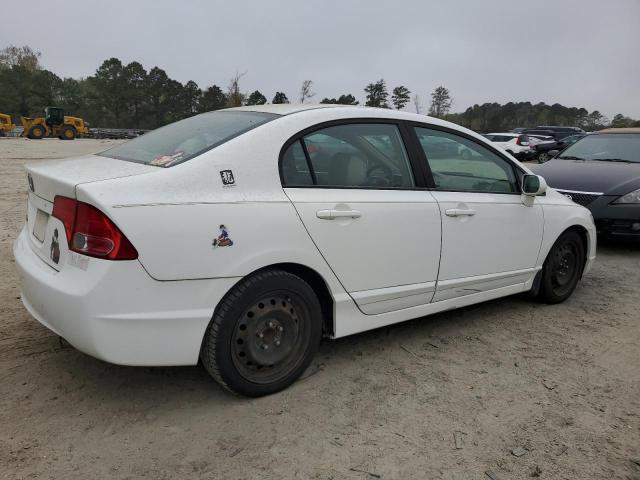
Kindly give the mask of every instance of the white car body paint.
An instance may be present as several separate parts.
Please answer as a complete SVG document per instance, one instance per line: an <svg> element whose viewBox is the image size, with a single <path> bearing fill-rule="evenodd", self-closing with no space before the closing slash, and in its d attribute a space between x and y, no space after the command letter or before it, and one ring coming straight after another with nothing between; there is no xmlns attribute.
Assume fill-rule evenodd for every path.
<svg viewBox="0 0 640 480"><path fill-rule="evenodd" d="M545 195L536 197L532 207L524 206L518 195L464 193L421 190L382 190L282 188L277 162L284 143L298 132L323 122L353 118L404 120L460 131L484 145L492 145L487 139L449 122L404 112L356 107L304 107L288 105L240 108L286 114L177 166L161 168L92 155L76 159L43 163L26 167L34 180L37 195L29 194L29 219L14 245L14 255L22 277L23 303L35 318L84 352L113 363L132 365L187 365L197 363L202 338L218 303L240 279L259 269L283 263L302 265L316 272L323 279L333 299L333 337L340 337L422 316L529 290L557 236L571 226L583 226L589 237L587 273L595 257L596 233L589 211L549 188ZM113 262L69 253L62 223L49 216L42 242L33 235L38 209L50 214L54 195L66 195L98 207L121 229L140 254L137 260ZM318 210L349 209L360 211L360 218L319 219ZM212 242L222 223L228 228L234 245L213 249ZM54 229L59 229L60 258L57 264L50 259L49 249ZM235 186L223 186L220 170L232 169ZM475 210L475 215L448 217L445 210ZM523 171L531 173L526 167L509 157Z"/></svg>

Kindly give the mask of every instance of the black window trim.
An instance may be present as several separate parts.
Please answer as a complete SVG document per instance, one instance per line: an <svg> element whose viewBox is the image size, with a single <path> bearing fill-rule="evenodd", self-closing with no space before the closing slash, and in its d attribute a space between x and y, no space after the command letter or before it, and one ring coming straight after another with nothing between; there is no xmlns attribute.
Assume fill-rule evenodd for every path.
<svg viewBox="0 0 640 480"><path fill-rule="evenodd" d="M353 117L322 122L303 129L292 136L284 143L279 153L278 168L282 188L350 189L365 190L412 191L447 191L471 193L481 193L499 195L521 195L521 177L528 173L522 169L497 148L488 141L485 143L466 133L452 128L418 121L386 118L362 117ZM303 138L312 133L331 127L352 124L389 124L394 125L398 128L409 162L414 180L414 187L401 187L391 188L387 187L355 186L323 186L315 184L316 180ZM426 128L462 137L490 151L506 162L512 169L516 180L517 192L500 192L448 190L436 188L432 173L425 153L419 142L415 127ZM282 168L283 159L286 152L297 140L301 143L314 185L286 185Z"/></svg>

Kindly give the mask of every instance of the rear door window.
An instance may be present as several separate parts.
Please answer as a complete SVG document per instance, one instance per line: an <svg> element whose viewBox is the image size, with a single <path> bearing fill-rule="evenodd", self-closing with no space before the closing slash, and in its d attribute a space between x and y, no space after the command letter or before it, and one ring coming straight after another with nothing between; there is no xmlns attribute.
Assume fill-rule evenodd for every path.
<svg viewBox="0 0 640 480"><path fill-rule="evenodd" d="M315 186L342 188L411 188L415 185L408 158L398 127L392 124L372 124L374 123L339 125L322 129L307 135L289 147L282 157L281 169L284 186L304 186L312 182ZM301 160L306 151L306 163Z"/></svg>

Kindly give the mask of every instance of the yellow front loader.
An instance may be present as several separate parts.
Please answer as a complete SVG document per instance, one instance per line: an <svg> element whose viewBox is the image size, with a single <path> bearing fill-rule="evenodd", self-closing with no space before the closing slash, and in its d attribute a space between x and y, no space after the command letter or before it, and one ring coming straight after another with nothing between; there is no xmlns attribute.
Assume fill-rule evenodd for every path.
<svg viewBox="0 0 640 480"><path fill-rule="evenodd" d="M41 139L47 137L57 137L64 140L72 140L79 136L84 135L89 133L89 128L82 118L69 116L65 116L62 108L52 107L48 107L44 109L45 116L32 118L28 117L21 117L21 121L23 126L23 131L22 135L31 139Z"/></svg>
<svg viewBox="0 0 640 480"><path fill-rule="evenodd" d="M10 115L0 113L0 136L4 136L11 132L15 129L16 125L12 123L12 119Z"/></svg>

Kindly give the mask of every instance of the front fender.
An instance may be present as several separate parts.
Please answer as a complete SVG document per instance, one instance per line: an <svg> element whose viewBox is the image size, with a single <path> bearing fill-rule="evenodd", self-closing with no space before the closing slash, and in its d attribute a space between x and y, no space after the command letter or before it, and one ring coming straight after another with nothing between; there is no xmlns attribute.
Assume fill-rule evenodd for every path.
<svg viewBox="0 0 640 480"><path fill-rule="evenodd" d="M543 239L537 261L537 266L542 266L550 251L553 245L562 233L571 228L580 228L586 233L587 241L587 247L584 271L583 275L588 273L596 257L597 235L593 218L589 210L581 206L574 204L559 204L547 204L543 205L544 218L545 223Z"/></svg>

